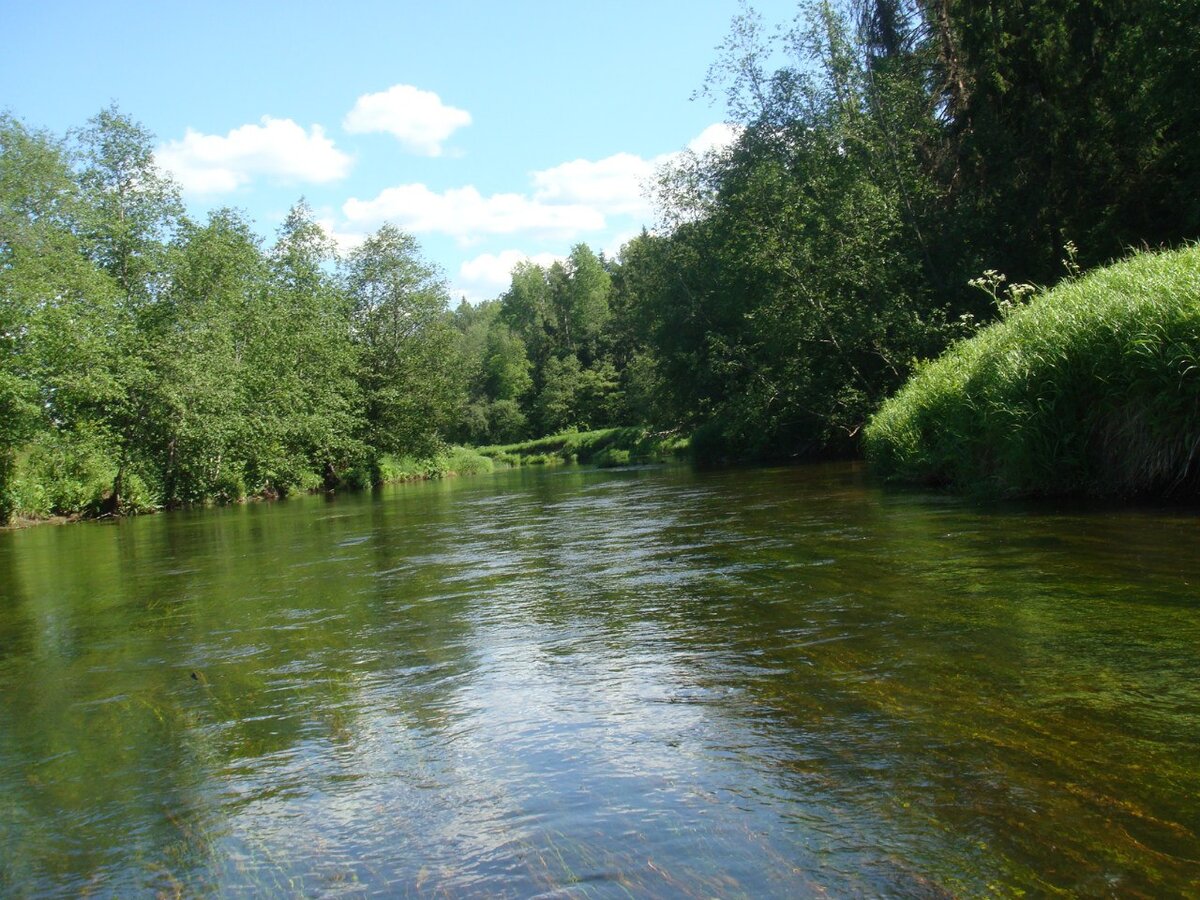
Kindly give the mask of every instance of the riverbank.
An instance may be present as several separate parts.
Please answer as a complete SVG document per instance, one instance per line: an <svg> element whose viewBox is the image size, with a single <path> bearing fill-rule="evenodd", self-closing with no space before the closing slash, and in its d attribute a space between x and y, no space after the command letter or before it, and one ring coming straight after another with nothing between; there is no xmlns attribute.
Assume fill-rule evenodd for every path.
<svg viewBox="0 0 1200 900"><path fill-rule="evenodd" d="M447 448L429 458L385 456L380 465L380 482L384 484L409 482L448 477L483 474L493 471L494 461L473 448L456 446Z"/></svg>
<svg viewBox="0 0 1200 900"><path fill-rule="evenodd" d="M619 427L582 432L565 432L519 443L476 448L461 446L448 447L430 457L386 455L380 460L377 483L392 484L487 474L501 468L570 464L594 465L602 468L682 458L688 451L688 439L675 432L654 433L639 427ZM148 502L140 502L116 515L112 513L95 514L102 506L101 497L72 510L20 507L0 530L14 530L42 524L63 524L161 512L163 508ZM276 495L248 494L229 498L223 502L196 503L192 506L218 506L278 499ZM369 480L355 476L339 484L335 490L359 490L369 486ZM321 493L322 488L311 486L298 493Z"/></svg>
<svg viewBox="0 0 1200 900"><path fill-rule="evenodd" d="M494 461L469 447L449 447L431 457L426 458L386 456L380 461L379 482L386 484L481 474L493 471ZM71 510L53 506L35 507L18 505L7 523L0 525L0 530L15 530L43 524L67 524L83 521L96 521L162 512L164 508L139 497L139 501L116 512L104 511L104 482L91 485L91 497ZM188 504L188 508L215 507L280 499L278 494L252 494L233 495L226 499ZM337 485L334 491L359 490L369 486L357 473L352 473L352 478ZM314 485L294 492L302 494L315 494L328 490ZM61 495L45 488L33 495L45 498Z"/></svg>
<svg viewBox="0 0 1200 900"><path fill-rule="evenodd" d="M536 465L553 465L574 463L595 465L602 468L683 458L688 452L690 439L677 431L653 432L641 427L615 427L584 432L570 431L518 443L480 447L476 451L498 463L513 467Z"/></svg>
<svg viewBox="0 0 1200 900"><path fill-rule="evenodd" d="M1200 495L1200 246L1175 251L1139 254L1083 277L1070 279L1025 303L1009 306L1000 320L923 367L870 421L865 432L865 451L875 470L891 479L949 486L959 490L1004 495L1062 495L1195 498Z"/></svg>

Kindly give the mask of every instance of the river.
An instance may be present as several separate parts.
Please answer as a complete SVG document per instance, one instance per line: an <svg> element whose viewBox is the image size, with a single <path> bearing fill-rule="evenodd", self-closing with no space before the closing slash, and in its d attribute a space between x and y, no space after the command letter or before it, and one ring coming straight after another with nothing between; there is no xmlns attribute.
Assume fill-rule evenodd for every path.
<svg viewBox="0 0 1200 900"><path fill-rule="evenodd" d="M935 494L879 488L857 464L699 472L683 467L527 470L390 488L378 494L295 500L0 534L0 896L491 896L626 897L963 896L1068 893L1157 897L1200 894L1200 518L1194 510L984 506Z"/></svg>

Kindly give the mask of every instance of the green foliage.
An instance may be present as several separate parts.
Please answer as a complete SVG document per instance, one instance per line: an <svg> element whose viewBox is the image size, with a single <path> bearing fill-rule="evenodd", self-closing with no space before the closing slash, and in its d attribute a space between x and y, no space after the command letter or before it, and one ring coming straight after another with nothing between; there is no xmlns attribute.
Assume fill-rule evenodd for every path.
<svg viewBox="0 0 1200 900"><path fill-rule="evenodd" d="M853 451L860 427L876 404L905 377L909 360L937 349L946 341L945 316L930 288L932 269L925 233L939 191L908 148L919 145L932 125L919 102L923 71L903 57L886 66L865 57L849 15L822 3L784 40L795 61L770 75L761 66L773 49L752 16L739 19L718 74L729 80L731 107L743 117L745 129L733 150L668 172L662 190L680 223L666 240L641 239L631 260L657 358L654 370L669 393L665 405L680 420L703 429L697 445L717 456L771 456Z"/></svg>
<svg viewBox="0 0 1200 900"><path fill-rule="evenodd" d="M103 111L64 143L0 115L0 516L118 513L371 482L383 452L435 453L463 403L461 369L442 282L422 260L413 238L386 226L346 261L344 280L336 277L336 249L303 201L292 210L268 252L237 213L219 209L202 225L183 219L176 186L154 166L152 136L114 107Z"/></svg>
<svg viewBox="0 0 1200 900"><path fill-rule="evenodd" d="M979 4L953 0L939 5L946 12L939 26L942 66L955 86L945 128L953 155L954 202L943 233L974 271L990 266L1021 280L1044 282L1058 276L1056 249L1071 238L1083 249L1083 263L1090 267L1121 254L1130 246L1164 244L1200 236L1200 153L1194 137L1200 127L1200 101L1194 88L1194 74L1200 62L1200 1L1160 0L1141 4L1073 3L1056 0Z"/></svg>
<svg viewBox="0 0 1200 900"><path fill-rule="evenodd" d="M1023 305L922 369L872 420L865 436L869 457L886 476L1007 494L1200 494L1200 284L1200 247L1138 256L1063 284Z"/></svg>
<svg viewBox="0 0 1200 900"><path fill-rule="evenodd" d="M561 358L553 357L548 360L543 370L543 384L535 405L535 415L541 433L548 434L560 431L570 427L579 427L577 416L581 386L581 367L578 358L572 354Z"/></svg>
<svg viewBox="0 0 1200 900"><path fill-rule="evenodd" d="M73 133L83 165L78 181L85 201L81 209L81 235L90 255L117 283L132 303L148 300L155 293L163 248L183 213L178 186L156 168L153 155L155 136L112 105L93 117L86 127Z"/></svg>
<svg viewBox="0 0 1200 900"><path fill-rule="evenodd" d="M544 268L527 260L513 269L510 288L499 300L474 307L460 306L454 315L461 363L467 387L467 398L450 433L457 439L477 443L500 443L563 429L606 426L628 419L620 371L611 354L616 320L610 308L613 280L605 261L583 244L574 246L567 261Z"/></svg>
<svg viewBox="0 0 1200 900"><path fill-rule="evenodd" d="M453 447L440 457L444 462L445 469L447 474L463 476L490 473L494 468L493 460L473 449L462 447Z"/></svg>
<svg viewBox="0 0 1200 900"><path fill-rule="evenodd" d="M586 363L590 363L596 356L603 331L609 317L609 295L611 291L611 278L599 259L585 243L572 248L565 271L565 284L556 294L558 309L558 329L563 338L562 345L567 352L577 355Z"/></svg>
<svg viewBox="0 0 1200 900"><path fill-rule="evenodd" d="M155 471L163 504L169 506L202 502L210 498L229 503L245 495L244 466L249 441L247 422L255 401L245 388L254 382L245 365L247 337L253 324L251 310L266 288L266 270L258 244L249 227L236 213L223 209L213 213L205 227L186 222L171 249L164 302L156 306L152 342L147 352L154 375L150 419L146 430L153 436L144 454Z"/></svg>
<svg viewBox="0 0 1200 900"><path fill-rule="evenodd" d="M44 432L19 455L11 486L15 514L25 517L84 514L127 513L150 510L154 505L150 490L139 476L130 473L123 481L121 497L115 497L113 488L119 468L119 461L111 455L111 442L101 433L86 430L73 432Z"/></svg>
<svg viewBox="0 0 1200 900"><path fill-rule="evenodd" d="M611 448L607 448L598 452L593 458L593 463L599 468L614 468L629 465L631 461L631 454L629 450Z"/></svg>
<svg viewBox="0 0 1200 900"><path fill-rule="evenodd" d="M116 285L85 258L76 223L80 208L79 194L62 145L46 135L30 132L9 117L0 118L0 523L25 506L22 494L10 481L20 477L17 451L42 433L56 429L73 430L104 419L109 409L119 409L123 394L120 381L121 348L128 333L128 320L122 317Z"/></svg>
<svg viewBox="0 0 1200 900"><path fill-rule="evenodd" d="M1200 0L1159 0L1139 5L891 0L801 3L792 25L773 31L745 6L710 72L707 93L723 93L738 139L725 150L681 154L658 181L663 230L635 237L611 260L581 244L550 266L521 262L501 298L448 312L444 285L411 236L387 225L343 260L304 202L294 207L268 250L235 212L219 211L201 225L183 218L177 186L153 165L154 136L112 106L61 141L0 114L0 523L19 511L118 510L145 503L163 507L377 482L406 473L451 471L445 442L493 445L487 456L507 462L644 459L643 439L581 438L621 424L648 423L659 434L691 433L698 460L857 453L864 423L921 359L934 357L979 321L1041 322L1018 290L1060 278L1057 247L1079 245L1066 270L1069 278L1131 247L1200 240L1200 106ZM1128 405L1086 434L1062 433L1039 451L1095 490L1089 460L1160 440L1147 414ZM979 452L964 434L940 442L925 477L962 482L957 465L1019 490L1050 482L1031 462L1001 464L1003 443ZM1180 481L1178 447L1151 453L1160 463L1110 478L1119 491ZM962 343L953 363L921 369L926 395L953 397L951 371L968 357ZM1141 355L1127 352L1128 377L1155 383ZM1070 421L1069 401L1054 395L1039 402ZM1030 416L995 412L1012 432ZM548 445L514 443L557 431ZM895 447L916 440L897 424Z"/></svg>
<svg viewBox="0 0 1200 900"><path fill-rule="evenodd" d="M313 473L331 487L337 481L338 473L365 454L360 437L362 399L357 379L358 355L352 339L351 302L327 269L336 256L333 245L304 202L292 208L269 255L269 277L255 341L251 345L252 395L268 435L275 439L256 445L249 463L252 483L262 484L262 489L286 494L291 488L313 488Z"/></svg>
<svg viewBox="0 0 1200 900"><path fill-rule="evenodd" d="M358 385L366 405L366 444L379 452L394 452L404 449L417 453L432 452L455 414L460 390L458 373L446 362L451 359L456 336L446 317L447 297L444 283L436 271L421 260L415 239L387 224L350 254L346 267L346 286L352 303L353 340L358 350Z"/></svg>
<svg viewBox="0 0 1200 900"><path fill-rule="evenodd" d="M487 396L499 401L519 401L532 389L531 364L526 353L524 341L502 323L496 322L488 332L483 369L484 386Z"/></svg>
<svg viewBox="0 0 1200 900"><path fill-rule="evenodd" d="M569 431L519 443L478 448L478 452L510 466L568 463L597 463L601 460L622 460L611 464L624 465L630 462L648 462L682 457L688 452L689 440L674 432L658 433L639 427L615 427L584 432Z"/></svg>
<svg viewBox="0 0 1200 900"><path fill-rule="evenodd" d="M500 399L487 404L487 434L490 438L501 441L518 439L528 432L528 419L515 399Z"/></svg>
<svg viewBox="0 0 1200 900"><path fill-rule="evenodd" d="M1200 101L1187 76L1199 60L1200 6L1193 0L1121 8L1056 2L981 4L864 0L858 4L804 3L793 26L774 32L748 8L738 16L710 74L709 93L723 92L741 135L730 151L682 158L659 182L659 197L672 229L631 241L613 272L614 347L622 369L623 415L694 430L697 456L714 459L857 452L862 425L884 397L905 380L913 360L935 355L975 320L1009 315L1021 298L992 284L992 304L966 288L969 277L983 269L1008 271L1020 283L1061 278L1056 249L1075 240L1083 249L1073 271L1101 262L1129 245L1200 238L1200 157L1189 135L1200 118Z"/></svg>
<svg viewBox="0 0 1200 900"><path fill-rule="evenodd" d="M472 448L456 446L442 449L432 455L421 457L410 455L398 456L386 455L381 459L379 472L381 484L425 480L447 477L486 474L493 471L495 464L493 459Z"/></svg>

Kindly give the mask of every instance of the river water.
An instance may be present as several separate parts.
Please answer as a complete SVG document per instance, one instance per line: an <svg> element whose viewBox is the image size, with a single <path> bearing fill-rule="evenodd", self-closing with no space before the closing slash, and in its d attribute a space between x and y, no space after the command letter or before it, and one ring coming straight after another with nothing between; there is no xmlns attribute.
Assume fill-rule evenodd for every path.
<svg viewBox="0 0 1200 900"><path fill-rule="evenodd" d="M685 468L523 470L339 496L0 534L0 895L9 896L850 896L926 897L1068 893L1152 897L1200 895L1200 517L1193 511L995 506L877 487L857 465L698 472Z"/></svg>

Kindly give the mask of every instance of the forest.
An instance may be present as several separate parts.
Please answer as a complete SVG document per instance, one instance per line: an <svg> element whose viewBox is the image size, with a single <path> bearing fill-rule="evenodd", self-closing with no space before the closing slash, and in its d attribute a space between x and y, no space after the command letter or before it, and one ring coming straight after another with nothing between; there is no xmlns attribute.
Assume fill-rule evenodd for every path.
<svg viewBox="0 0 1200 900"><path fill-rule="evenodd" d="M653 191L662 220L609 258L580 243L555 265L519 264L501 297L453 306L444 281L411 235L388 224L347 254L340 253L301 199L268 243L236 209L192 221L172 180L154 164L155 137L115 104L61 137L0 114L0 522L14 516L101 515L378 483L390 456L428 457L451 445L500 444L567 431L626 426L689 436L699 461L791 459L860 454L864 424L916 369L1002 316L1019 292L996 293L997 283L1043 289L1141 249L1179 248L1200 237L1200 0L969 2L958 0L859 0L800 4L795 22L774 28L743 6L700 91L723 105L740 138L725 151L689 156L661 173Z"/></svg>

